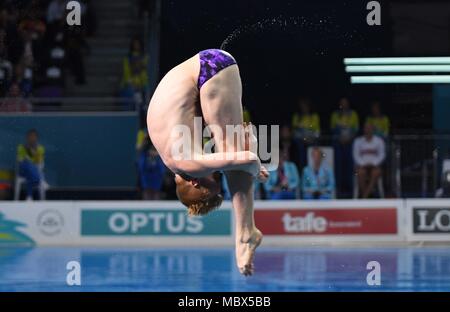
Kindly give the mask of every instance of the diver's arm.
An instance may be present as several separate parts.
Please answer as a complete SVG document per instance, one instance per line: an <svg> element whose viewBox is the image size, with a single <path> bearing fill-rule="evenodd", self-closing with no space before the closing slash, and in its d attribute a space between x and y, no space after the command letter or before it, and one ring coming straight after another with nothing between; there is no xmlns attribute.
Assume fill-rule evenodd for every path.
<svg viewBox="0 0 450 312"><path fill-rule="evenodd" d="M177 165L178 169L194 177L200 177L208 175L216 171L243 171L248 173L253 176L257 176L259 174L261 165L259 159L256 154L248 151L244 151L240 152L229 152L195 155L193 160L184 160L178 161Z"/></svg>

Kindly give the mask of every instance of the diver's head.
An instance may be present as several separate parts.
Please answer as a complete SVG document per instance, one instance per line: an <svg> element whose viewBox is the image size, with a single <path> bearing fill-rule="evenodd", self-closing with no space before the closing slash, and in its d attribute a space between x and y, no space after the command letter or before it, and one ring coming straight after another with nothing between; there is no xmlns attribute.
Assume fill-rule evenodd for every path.
<svg viewBox="0 0 450 312"><path fill-rule="evenodd" d="M175 175L176 193L178 198L188 209L188 215L204 215L217 208L221 205L223 198L221 194L221 182L220 175L217 171L215 174L200 178L185 178L177 174Z"/></svg>

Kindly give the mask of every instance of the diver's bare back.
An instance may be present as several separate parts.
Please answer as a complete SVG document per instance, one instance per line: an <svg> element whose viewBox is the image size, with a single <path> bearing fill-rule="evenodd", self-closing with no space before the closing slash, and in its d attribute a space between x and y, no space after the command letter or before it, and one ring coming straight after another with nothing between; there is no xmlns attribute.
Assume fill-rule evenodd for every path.
<svg viewBox="0 0 450 312"><path fill-rule="evenodd" d="M179 138L171 137L171 132L174 127L178 125L184 125L191 128L191 133L193 133L194 119L196 115L196 104L199 94L197 87L197 81L200 65L198 59L198 55L196 55L175 67L166 74L157 87L150 102L147 117L147 122L149 134L153 143L167 167L174 172L178 172L177 162L173 160L171 152L172 144Z"/></svg>

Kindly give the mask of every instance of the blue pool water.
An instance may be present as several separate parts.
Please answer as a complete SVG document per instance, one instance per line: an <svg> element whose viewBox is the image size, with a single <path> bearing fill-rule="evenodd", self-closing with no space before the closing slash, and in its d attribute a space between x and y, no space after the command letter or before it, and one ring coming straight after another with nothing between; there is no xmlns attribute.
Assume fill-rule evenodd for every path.
<svg viewBox="0 0 450 312"><path fill-rule="evenodd" d="M191 249L152 249L66 248L0 248L0 291L380 291L450 291L450 248L443 247L377 248L312 247L308 248L260 248L255 263L256 275L246 278L240 275L235 267L234 254L231 248L221 249L213 248ZM70 286L66 285L67 263L74 260L79 262L81 267L81 286ZM381 286L368 286L366 280L368 272L366 266L369 261L378 261L381 266Z"/></svg>

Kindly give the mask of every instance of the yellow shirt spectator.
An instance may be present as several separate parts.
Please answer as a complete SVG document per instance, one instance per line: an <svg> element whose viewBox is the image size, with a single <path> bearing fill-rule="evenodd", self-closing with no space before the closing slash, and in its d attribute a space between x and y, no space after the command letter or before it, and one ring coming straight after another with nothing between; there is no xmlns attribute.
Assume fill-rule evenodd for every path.
<svg viewBox="0 0 450 312"><path fill-rule="evenodd" d="M130 59L128 58L124 58L123 65L123 71L122 86L130 84L133 87L139 89L145 89L148 85L147 62L148 63L147 57L138 58L134 60L134 61L130 63Z"/></svg>
<svg viewBox="0 0 450 312"><path fill-rule="evenodd" d="M249 123L247 122L251 122L251 115L249 110L245 108L243 110L243 121Z"/></svg>
<svg viewBox="0 0 450 312"><path fill-rule="evenodd" d="M390 121L388 117L384 115L379 117L375 117L371 116L367 117L366 122L372 124L375 128L375 134L383 138L387 138L389 134L390 128Z"/></svg>
<svg viewBox="0 0 450 312"><path fill-rule="evenodd" d="M137 134L136 146L136 150L139 150L138 151L142 149L145 139L147 136L147 129L139 129L138 133Z"/></svg>
<svg viewBox="0 0 450 312"><path fill-rule="evenodd" d="M338 135L342 135L341 131L347 132L351 132L350 135L353 135L357 133L359 129L359 115L353 110L347 112L337 111L333 112L331 118L331 128L334 133Z"/></svg>
<svg viewBox="0 0 450 312"><path fill-rule="evenodd" d="M315 137L317 138L320 134L320 119L318 113L306 114L301 114L295 113L292 118L292 127L295 132L300 132L300 135L304 137Z"/></svg>
<svg viewBox="0 0 450 312"><path fill-rule="evenodd" d="M25 146L26 145L20 144L19 143L17 150L17 161L20 162L25 160L29 160L30 161L36 165L40 165L43 164L44 160L45 152L45 148L41 145L36 145L38 146L34 149L30 149Z"/></svg>

